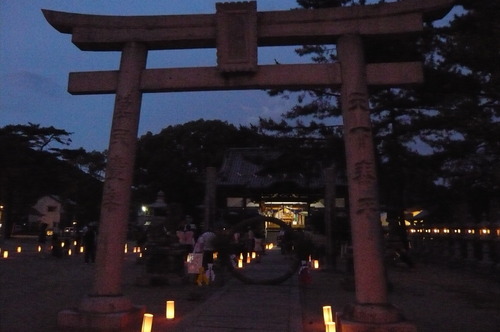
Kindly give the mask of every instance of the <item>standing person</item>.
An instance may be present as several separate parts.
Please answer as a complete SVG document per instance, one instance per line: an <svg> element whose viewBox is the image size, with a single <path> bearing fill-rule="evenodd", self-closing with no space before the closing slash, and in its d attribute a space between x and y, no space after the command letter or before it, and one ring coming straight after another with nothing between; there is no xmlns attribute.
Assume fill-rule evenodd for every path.
<svg viewBox="0 0 500 332"><path fill-rule="evenodd" d="M88 226L84 231L83 237L84 255L84 259L85 263L89 263L89 262L93 263L95 262L96 250L96 235L97 235L95 230L93 226Z"/></svg>
<svg viewBox="0 0 500 332"><path fill-rule="evenodd" d="M257 262L260 262L261 259L264 254L264 239L261 233L260 232L256 232L255 234L254 243L254 249L252 249L256 252L257 256Z"/></svg>
<svg viewBox="0 0 500 332"><path fill-rule="evenodd" d="M195 252L203 252L203 262L202 264L205 271L209 270L208 269L208 264L213 264L213 255L215 251L215 242L216 234L210 229L209 229L201 235L200 235L196 243L195 248Z"/></svg>
<svg viewBox="0 0 500 332"><path fill-rule="evenodd" d="M195 243L194 236L194 231L192 230L190 225L189 224L185 226L184 235L184 243L187 247L188 245L188 251L192 251L194 247Z"/></svg>

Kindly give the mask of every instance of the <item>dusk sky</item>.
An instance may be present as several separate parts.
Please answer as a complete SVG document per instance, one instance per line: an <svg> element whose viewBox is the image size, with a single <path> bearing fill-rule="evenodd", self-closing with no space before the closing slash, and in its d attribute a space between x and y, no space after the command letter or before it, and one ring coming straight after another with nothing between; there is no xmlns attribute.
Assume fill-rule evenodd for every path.
<svg viewBox="0 0 500 332"><path fill-rule="evenodd" d="M142 0L1 0L0 5L0 127L10 124L25 124L32 123L64 129L72 133L73 142L69 148L102 151L107 148L115 95L92 95L74 96L67 93L68 72L106 70L115 70L119 67L120 52L83 52L71 43L71 35L59 33L44 18L41 9L45 9L86 14L121 15L215 14L215 0L172 0L164 1ZM159 93L143 95L139 136L149 131L157 133L167 126L200 119L219 119L236 125L253 123L261 116L279 118L280 114L294 104L293 100L287 101L277 97L268 97L265 91L226 91L220 92ZM216 66L215 49L189 51L155 51L148 54L148 68L186 67L195 66ZM273 48L259 49L259 64L273 63L275 58L284 63L295 63L307 61L294 55L293 48ZM295 0L267 0L257 2L258 11L285 10L297 7Z"/></svg>
<svg viewBox="0 0 500 332"><path fill-rule="evenodd" d="M119 15L151 15L214 14L216 0L171 0L165 1L139 0L0 0L0 127L11 124L25 124L32 123L64 129L72 133L73 142L69 148L76 149L83 146L87 151L107 149L115 95L90 95L74 96L67 93L68 73L75 72L119 69L120 52L83 52L71 43L71 35L59 33L44 18L41 9L46 9L86 14ZM255 123L260 116L280 119L280 114L294 106L296 99L285 100L279 97L269 97L265 91L235 91L165 93L143 94L139 136L149 131L155 134L165 127L200 119L218 119L237 125ZM216 66L216 49L200 50L149 51L147 68ZM259 49L258 57L259 64L272 64L276 58L280 63L312 62L296 55L293 47L268 47ZM295 0L258 0L257 7L258 11L285 10L298 7Z"/></svg>

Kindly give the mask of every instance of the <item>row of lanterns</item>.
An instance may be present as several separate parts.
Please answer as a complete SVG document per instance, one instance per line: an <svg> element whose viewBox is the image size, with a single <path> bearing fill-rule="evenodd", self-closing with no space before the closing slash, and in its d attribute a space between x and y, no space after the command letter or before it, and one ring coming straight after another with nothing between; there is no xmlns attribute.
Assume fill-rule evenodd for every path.
<svg viewBox="0 0 500 332"><path fill-rule="evenodd" d="M77 241L73 241L75 242L73 244L75 248L75 252L77 249L79 253L84 253L84 246L79 246L78 248ZM1 257L5 259L9 257L9 250L3 250L0 248ZM132 250L133 253L138 253L141 258L142 256L141 247L137 246L134 246ZM43 246L41 245L36 246L36 251L40 253L44 250ZM17 254L22 252L22 246L17 246L15 250ZM73 250L70 248L68 248L67 255L70 256L73 254ZM126 253L128 253L129 249L127 244L125 244L124 251ZM65 242L61 242L60 246L63 248L66 246ZM52 250L53 246L50 246L50 250Z"/></svg>
<svg viewBox="0 0 500 332"><path fill-rule="evenodd" d="M441 228L436 227L432 228L410 228L409 231L410 234L424 233L425 234L442 234L446 235L451 234L459 235L457 234L473 235L478 234L482 236L493 235L491 234L496 234L496 236L500 236L500 228L496 229L489 228L485 227L479 228L455 228L443 227Z"/></svg>

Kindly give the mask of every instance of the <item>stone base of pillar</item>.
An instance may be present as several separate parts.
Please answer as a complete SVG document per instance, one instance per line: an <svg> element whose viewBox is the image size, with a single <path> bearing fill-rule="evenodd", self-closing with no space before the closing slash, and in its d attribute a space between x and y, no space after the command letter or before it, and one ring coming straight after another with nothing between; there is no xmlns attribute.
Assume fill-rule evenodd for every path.
<svg viewBox="0 0 500 332"><path fill-rule="evenodd" d="M338 330L342 332L385 332L389 331L394 332L417 332L417 329L415 325L405 319L398 309L390 305L367 305L355 304L346 307L343 313L337 315L337 320Z"/></svg>
<svg viewBox="0 0 500 332"><path fill-rule="evenodd" d="M58 326L60 331L91 331L100 332L123 331L136 331L140 330L144 313L145 313L145 306L133 306L128 299L124 297L89 297L83 300L79 308L69 309L63 310L59 312L57 318Z"/></svg>

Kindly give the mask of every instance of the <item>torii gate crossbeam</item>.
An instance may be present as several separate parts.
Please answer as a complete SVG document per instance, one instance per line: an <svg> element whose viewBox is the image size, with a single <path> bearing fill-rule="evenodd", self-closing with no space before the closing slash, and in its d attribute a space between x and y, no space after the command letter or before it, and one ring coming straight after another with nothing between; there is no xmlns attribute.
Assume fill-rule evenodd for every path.
<svg viewBox="0 0 500 332"><path fill-rule="evenodd" d="M142 310L133 307L129 300L121 294L123 252L132 178L142 93L153 92L289 88L341 87L341 103L344 125L355 274L356 302L341 315L342 331L415 331L415 327L404 320L398 311L388 303L386 278L382 254L382 244L377 189L377 179L368 100L368 85L395 85L419 83L423 80L421 63L401 63L365 64L363 42L366 38L389 38L394 35L403 36L420 32L424 21L431 21L445 15L453 4L454 0L406 0L395 3L314 10L300 10L277 12L257 12L256 2L216 3L216 15L133 16L129 17L73 14L44 10L44 14L49 23L60 32L71 34L73 43L83 51L122 51L119 71L70 73L69 91L74 94L116 93L109 147L109 155L103 194L95 281L91 293L85 298L77 311L64 311L59 314L59 324L63 327L100 329L121 328ZM260 66L257 60L257 47L262 46L297 45L303 44L337 44L339 64L315 64ZM192 48L217 48L217 66L205 68L180 68L146 69L146 61L148 50Z"/></svg>

